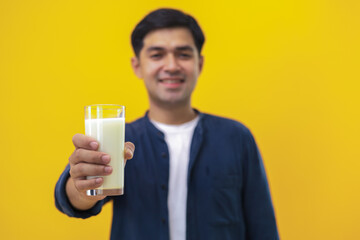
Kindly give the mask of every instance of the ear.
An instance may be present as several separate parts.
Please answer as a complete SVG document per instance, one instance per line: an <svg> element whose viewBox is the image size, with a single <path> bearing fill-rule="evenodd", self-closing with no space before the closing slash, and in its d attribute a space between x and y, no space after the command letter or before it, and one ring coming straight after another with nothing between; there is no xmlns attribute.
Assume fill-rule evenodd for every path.
<svg viewBox="0 0 360 240"><path fill-rule="evenodd" d="M131 58L131 63L133 70L135 74L138 78L142 79L142 75L140 67L140 59L139 61L138 57L135 56Z"/></svg>
<svg viewBox="0 0 360 240"><path fill-rule="evenodd" d="M199 75L202 71L204 62L204 57L201 55L199 58Z"/></svg>

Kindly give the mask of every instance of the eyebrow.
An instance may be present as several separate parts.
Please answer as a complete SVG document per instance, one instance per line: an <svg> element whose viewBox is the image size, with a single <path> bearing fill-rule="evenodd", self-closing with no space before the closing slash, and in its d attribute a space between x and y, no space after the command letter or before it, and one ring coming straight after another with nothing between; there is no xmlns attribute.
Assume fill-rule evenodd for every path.
<svg viewBox="0 0 360 240"><path fill-rule="evenodd" d="M194 48L190 46L186 45L187 46L182 46L176 47L176 50L181 51L194 51Z"/></svg>
<svg viewBox="0 0 360 240"><path fill-rule="evenodd" d="M174 48L178 51L194 51L194 48L188 45L184 45L186 46L181 46ZM146 52L157 51L164 51L165 49L165 48L157 46L152 46L148 48L147 48Z"/></svg>
<svg viewBox="0 0 360 240"><path fill-rule="evenodd" d="M146 52L157 51L162 51L165 49L162 47L153 46L148 48L147 48Z"/></svg>

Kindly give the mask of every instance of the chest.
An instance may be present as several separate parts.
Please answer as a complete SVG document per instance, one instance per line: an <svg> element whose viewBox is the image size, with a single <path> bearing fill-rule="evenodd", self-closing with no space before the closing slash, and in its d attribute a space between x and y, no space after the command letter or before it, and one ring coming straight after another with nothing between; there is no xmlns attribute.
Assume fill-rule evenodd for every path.
<svg viewBox="0 0 360 240"><path fill-rule="evenodd" d="M241 143L237 141L230 136L221 140L214 137L204 136L199 139L188 137L191 140L175 136L170 140L163 138L148 139L145 137L137 141L136 152L133 159L129 163L126 170L126 175L133 184L143 186L154 187L168 183L170 169L185 168L188 184L199 184L206 188L221 186L233 186L241 189L241 178L243 170L243 161L246 157L246 153ZM132 175L137 176L132 179Z"/></svg>

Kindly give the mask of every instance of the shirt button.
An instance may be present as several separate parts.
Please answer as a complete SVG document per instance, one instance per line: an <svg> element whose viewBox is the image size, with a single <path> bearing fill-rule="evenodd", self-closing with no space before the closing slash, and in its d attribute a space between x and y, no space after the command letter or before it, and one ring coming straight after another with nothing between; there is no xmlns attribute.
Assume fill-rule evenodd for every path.
<svg viewBox="0 0 360 240"><path fill-rule="evenodd" d="M161 185L162 190L166 190L166 185L164 184Z"/></svg>
<svg viewBox="0 0 360 240"><path fill-rule="evenodd" d="M164 225L166 222L165 218L161 218L163 219L161 220Z"/></svg>
<svg viewBox="0 0 360 240"><path fill-rule="evenodd" d="M165 158L167 157L167 154L164 152L162 152L161 155L164 159Z"/></svg>

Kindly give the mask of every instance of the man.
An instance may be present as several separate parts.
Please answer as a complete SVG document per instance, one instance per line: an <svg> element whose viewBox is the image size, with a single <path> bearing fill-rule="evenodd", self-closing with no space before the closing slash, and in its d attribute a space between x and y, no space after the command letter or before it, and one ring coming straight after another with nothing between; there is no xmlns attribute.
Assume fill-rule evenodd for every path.
<svg viewBox="0 0 360 240"><path fill-rule="evenodd" d="M86 180L86 176L102 176L110 174L112 170L107 164L112 160L107 154L96 151L98 146L95 140L80 134L74 135L73 140L75 150L69 159L69 164L60 178L55 189L56 205L59 210L73 217L85 218L98 214L106 202L113 200L113 217L111 239L152 239L156 240L167 239L177 240L202 239L278 239L275 218L262 160L253 137L248 129L236 121L201 113L191 107L191 96L204 62L201 51L205 38L195 19L179 11L171 9L159 9L149 14L137 25L132 34L132 43L135 54L131 61L135 74L144 81L148 94L150 106L145 116L126 126L126 159L134 158L127 163L125 170L125 194L119 197L86 196L86 190L98 187L102 184L103 178ZM136 145L136 155L132 154Z"/></svg>

